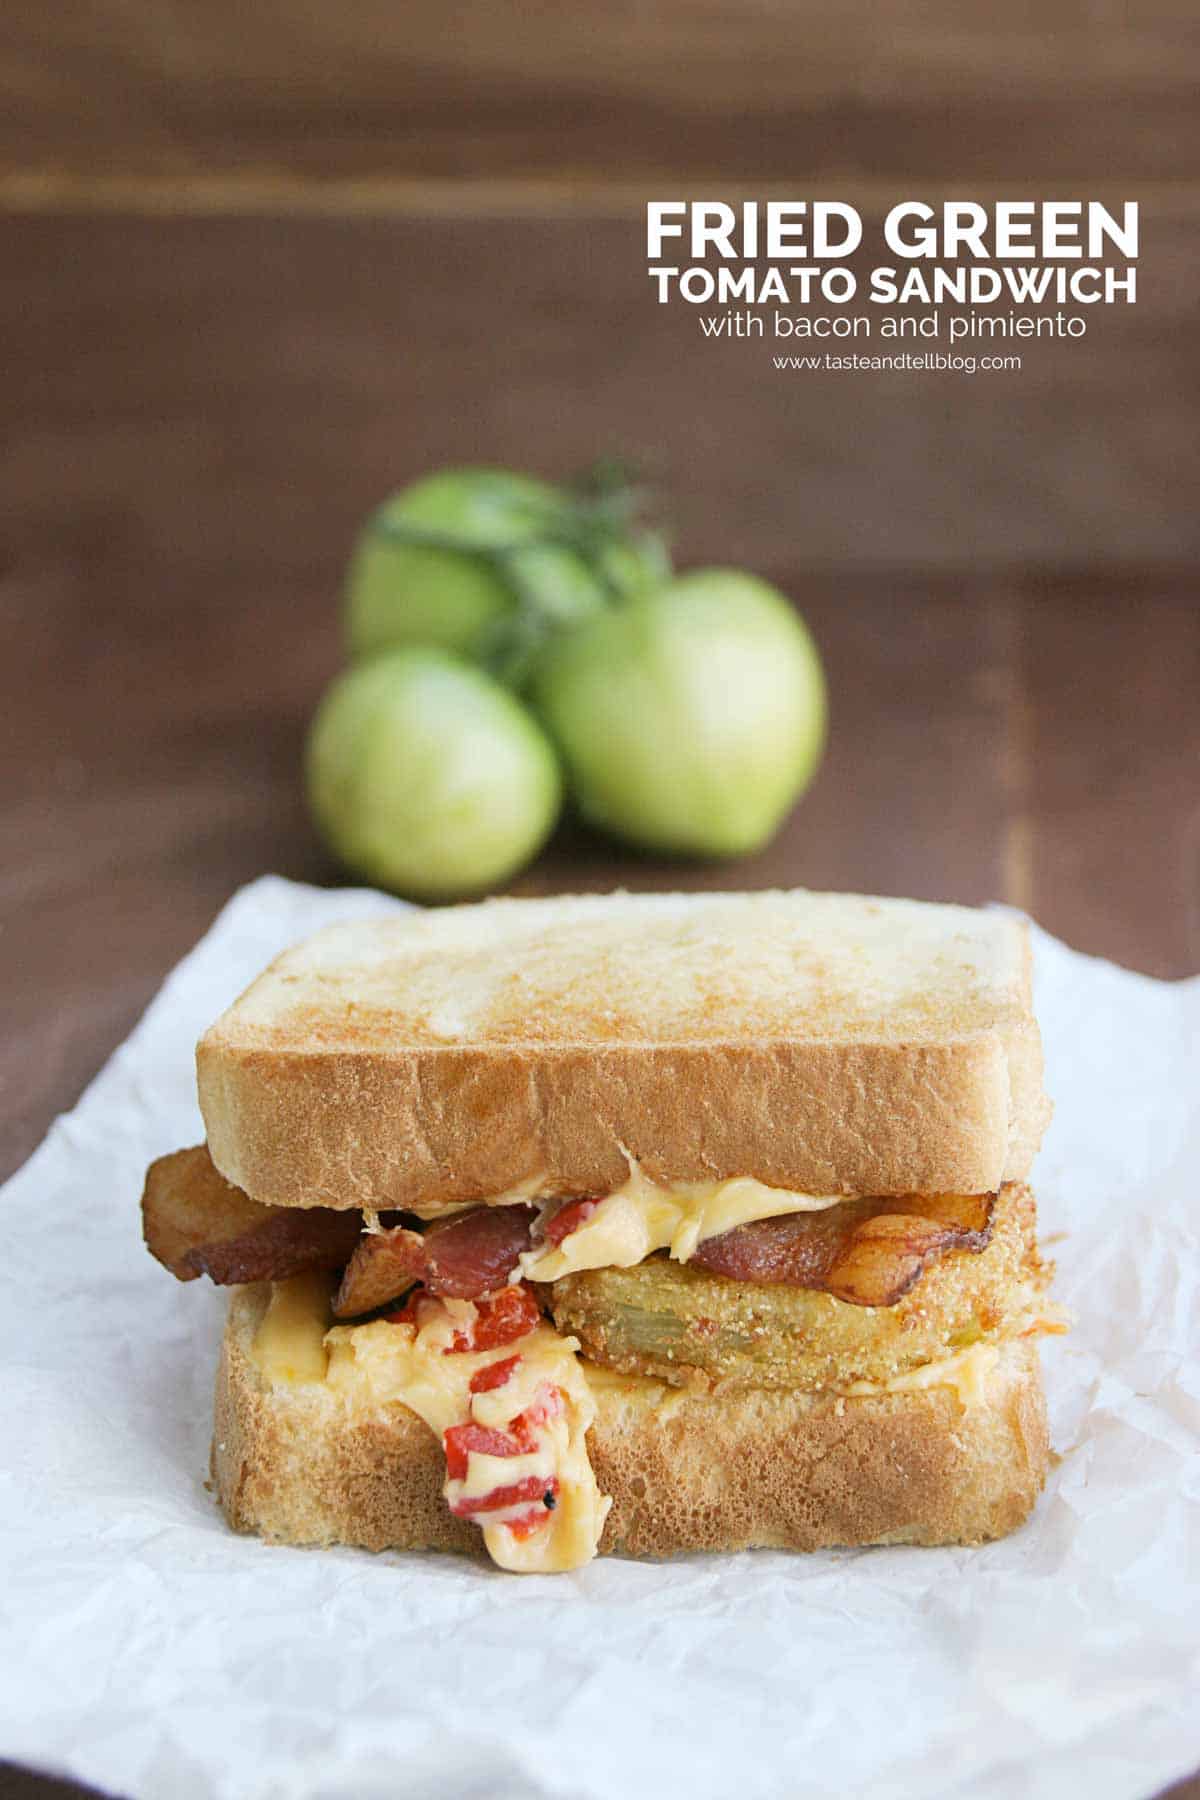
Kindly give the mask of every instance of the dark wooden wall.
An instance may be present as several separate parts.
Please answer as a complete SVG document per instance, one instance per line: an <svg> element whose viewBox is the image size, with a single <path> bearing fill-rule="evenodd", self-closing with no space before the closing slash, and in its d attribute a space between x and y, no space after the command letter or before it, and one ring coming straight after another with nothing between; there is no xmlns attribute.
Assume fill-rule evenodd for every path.
<svg viewBox="0 0 1200 1800"><path fill-rule="evenodd" d="M842 0L611 0L586 6L526 3L348 0L337 6L297 5L288 0L90 0L9 0L0 37L0 164L94 193L114 179L252 178L263 184L464 182L476 189L535 183L558 194L674 180L798 184L822 181L956 184L1169 184L1196 178L1200 133L1195 91L1198 22L1191 0L1140 0L1136 7L1083 0L1011 0L1001 8L938 0Z"/></svg>
<svg viewBox="0 0 1200 1800"><path fill-rule="evenodd" d="M771 341L701 342L694 312L651 299L639 218L545 217L11 215L0 223L4 273L0 302L11 456L0 476L6 513L36 530L39 514L71 497L84 510L122 509L189 559L222 563L235 536L251 556L333 577L356 519L388 488L443 460L487 459L565 471L602 450L629 450L662 479L685 555L830 570L1162 567L1190 563L1198 543L1195 295L1200 289L1200 211L1187 204L1151 219L1141 303L1094 314L1086 340L1021 342L1022 370L995 374L800 374L774 370Z"/></svg>
<svg viewBox="0 0 1200 1800"><path fill-rule="evenodd" d="M288 0L97 0L54 7L12 0L0 25L0 320L14 449L2 498L25 519L41 484L76 487L89 506L106 490L186 541L275 526L263 553L327 563L378 490L439 458L487 455L561 469L600 447L640 451L670 484L686 552L844 570L1191 567L1196 551L1196 294L1200 287L1200 14L1185 0L1121 7L1066 0L967 9L950 0L797 4L795 0L624 0L583 8L536 4L298 6ZM652 194L845 196L875 219L883 202L911 195L1137 198L1144 214L1139 305L1093 310L1082 344L1026 343L1020 375L820 377L774 372L767 344L700 345L690 309L654 305L645 273L641 211Z"/></svg>

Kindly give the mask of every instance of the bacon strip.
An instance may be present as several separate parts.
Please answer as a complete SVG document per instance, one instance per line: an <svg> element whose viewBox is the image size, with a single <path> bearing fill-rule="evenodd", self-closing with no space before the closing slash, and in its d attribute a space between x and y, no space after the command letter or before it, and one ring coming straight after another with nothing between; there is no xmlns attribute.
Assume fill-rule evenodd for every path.
<svg viewBox="0 0 1200 1800"><path fill-rule="evenodd" d="M308 1269L345 1269L333 1306L337 1317L354 1317L394 1301L419 1282L432 1294L470 1300L503 1289L530 1242L537 1211L529 1205L480 1206L431 1223L422 1233L402 1226L365 1234L358 1210L269 1207L256 1202L218 1173L204 1145L161 1158L148 1169L142 1204L145 1241L152 1254L182 1281L206 1274L219 1285L282 1279ZM912 1288L927 1266L949 1251L981 1252L990 1242L995 1195L849 1200L821 1212L790 1214L749 1224L702 1242L691 1257L694 1265L733 1279L825 1291L853 1305L890 1307ZM576 1229L598 1203L589 1199L567 1204L550 1224L546 1238L557 1242L553 1227L561 1221Z"/></svg>
<svg viewBox="0 0 1200 1800"><path fill-rule="evenodd" d="M520 1253L529 1248L535 1209L523 1204L476 1208L430 1224L422 1234L403 1227L364 1234L357 1243L334 1300L333 1311L337 1317L350 1317L372 1310L399 1297L416 1282L422 1282L429 1293L451 1298L474 1299L504 1287L517 1265Z"/></svg>
<svg viewBox="0 0 1200 1800"><path fill-rule="evenodd" d="M308 1270L339 1268L351 1254L363 1226L360 1212L321 1208L280 1208L257 1203L216 1171L206 1146L196 1146L159 1159L148 1168L142 1200L144 1238L149 1252L183 1282L206 1274L219 1286L280 1279Z"/></svg>
<svg viewBox="0 0 1200 1800"><path fill-rule="evenodd" d="M910 1290L929 1264L951 1250L979 1253L990 1243L995 1194L930 1196L847 1201L821 1212L790 1214L751 1223L702 1242L693 1254L692 1263L720 1275L767 1285L779 1284L824 1291L854 1306L891 1307Z"/></svg>

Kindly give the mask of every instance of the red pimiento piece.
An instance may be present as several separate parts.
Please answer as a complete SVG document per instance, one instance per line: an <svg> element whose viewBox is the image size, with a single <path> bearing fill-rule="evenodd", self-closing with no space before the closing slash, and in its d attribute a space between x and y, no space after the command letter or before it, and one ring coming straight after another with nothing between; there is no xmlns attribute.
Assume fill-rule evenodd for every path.
<svg viewBox="0 0 1200 1800"><path fill-rule="evenodd" d="M568 1236L580 1228L592 1215L600 1203L598 1198L586 1197L569 1202L560 1208L544 1225L543 1234L546 1242L556 1247Z"/></svg>
<svg viewBox="0 0 1200 1800"><path fill-rule="evenodd" d="M534 1329L541 1317L539 1305L525 1284L517 1284L476 1302L477 1316L470 1332L456 1331L448 1352L476 1351L500 1347L518 1340Z"/></svg>
<svg viewBox="0 0 1200 1800"><path fill-rule="evenodd" d="M419 1326L418 1310L421 1302L428 1298L424 1289L417 1287L408 1297L403 1306L382 1316L382 1322Z"/></svg>
<svg viewBox="0 0 1200 1800"><path fill-rule="evenodd" d="M553 1508L545 1505L544 1494L541 1503L516 1519L507 1521L507 1529L517 1541L524 1541L536 1531L544 1526Z"/></svg>
<svg viewBox="0 0 1200 1800"><path fill-rule="evenodd" d="M468 1457L472 1453L496 1457L509 1457L522 1454L524 1446L515 1438L504 1432L469 1422L446 1429L443 1438L448 1474L451 1480L461 1480L466 1478Z"/></svg>
<svg viewBox="0 0 1200 1800"><path fill-rule="evenodd" d="M486 1366L477 1371L472 1377L469 1384L469 1391L474 1394L495 1390L508 1382L522 1362L522 1357L518 1354Z"/></svg>
<svg viewBox="0 0 1200 1800"><path fill-rule="evenodd" d="M546 1511L553 1510L545 1505L547 1495L553 1504L557 1499L560 1486L557 1477L543 1477L532 1475L518 1482L497 1488L482 1497L462 1498L451 1502L451 1510L456 1516L468 1518L528 1502L541 1501Z"/></svg>
<svg viewBox="0 0 1200 1800"><path fill-rule="evenodd" d="M536 1449L536 1433L552 1419L561 1416L565 1409L565 1395L559 1386L548 1384L543 1384L534 1402L522 1413L510 1421L508 1428L519 1443L523 1451L528 1452Z"/></svg>
<svg viewBox="0 0 1200 1800"><path fill-rule="evenodd" d="M479 1317L475 1325L474 1346L477 1350L494 1348L513 1342L531 1332L540 1323L541 1311L537 1301L527 1285L508 1286L492 1298L479 1302Z"/></svg>

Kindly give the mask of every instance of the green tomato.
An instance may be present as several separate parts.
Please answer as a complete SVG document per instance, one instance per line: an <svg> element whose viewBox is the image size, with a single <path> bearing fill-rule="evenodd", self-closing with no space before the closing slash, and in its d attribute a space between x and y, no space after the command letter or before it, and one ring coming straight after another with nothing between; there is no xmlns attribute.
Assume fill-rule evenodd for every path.
<svg viewBox="0 0 1200 1800"><path fill-rule="evenodd" d="M548 484L499 469L445 470L422 479L386 501L367 524L353 555L347 583L347 627L351 656L360 657L402 643L435 643L468 656L476 655L496 620L511 612L515 604L512 587L485 552L510 551L534 541L563 504L559 492ZM404 542L386 535L389 525L456 544L452 549L435 543Z"/></svg>
<svg viewBox="0 0 1200 1800"><path fill-rule="evenodd" d="M766 844L816 771L825 740L825 685L820 658L808 630L781 594L755 577L731 570L698 571L609 611L552 643L535 672L532 700L562 752L579 809L590 821L637 843L662 851L721 857L750 853Z"/></svg>
<svg viewBox="0 0 1200 1800"><path fill-rule="evenodd" d="M326 693L311 725L306 756L310 806L319 830L341 861L371 882L413 898L440 899L482 892L503 882L533 857L551 831L562 805L561 779L554 752L538 725L512 695L483 672L434 647L389 651L339 676Z"/></svg>
<svg viewBox="0 0 1200 1800"><path fill-rule="evenodd" d="M660 540L648 533L615 536L597 549L594 567L582 551L551 540L573 522L577 500L567 491L522 475L495 469L462 469L437 472L393 496L370 519L353 553L346 589L347 633L351 657L357 659L400 644L436 644L472 659L494 656L514 682L523 678L529 659L523 625L552 630L573 625L604 605L613 586L626 593L662 580L670 569Z"/></svg>

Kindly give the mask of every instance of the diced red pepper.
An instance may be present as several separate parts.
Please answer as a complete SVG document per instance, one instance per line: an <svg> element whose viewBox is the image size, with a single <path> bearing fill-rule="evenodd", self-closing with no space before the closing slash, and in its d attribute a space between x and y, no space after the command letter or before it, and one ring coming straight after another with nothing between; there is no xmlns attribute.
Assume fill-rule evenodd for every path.
<svg viewBox="0 0 1200 1800"><path fill-rule="evenodd" d="M446 1353L467 1352L498 1348L526 1336L540 1321L541 1311L531 1291L523 1283L501 1289L496 1295L482 1297L475 1302L476 1318L469 1328L456 1330ZM381 1316L385 1322L420 1327L424 1309L442 1304L439 1297L430 1295L424 1288L416 1287L403 1306Z"/></svg>
<svg viewBox="0 0 1200 1800"><path fill-rule="evenodd" d="M472 1377L469 1384L469 1391L473 1394L492 1391L506 1384L521 1364L522 1359L519 1354L488 1365L478 1370Z"/></svg>
<svg viewBox="0 0 1200 1800"><path fill-rule="evenodd" d="M477 1317L470 1332L456 1331L447 1353L475 1351L500 1347L525 1337L540 1322L541 1311L528 1286L517 1284L476 1302Z"/></svg>
<svg viewBox="0 0 1200 1800"><path fill-rule="evenodd" d="M468 1455L474 1453L496 1457L512 1457L523 1453L523 1446L516 1438L504 1432L470 1422L446 1429L443 1436L448 1475L453 1481L466 1478Z"/></svg>
<svg viewBox="0 0 1200 1800"><path fill-rule="evenodd" d="M419 1326L418 1312L420 1303L430 1298L422 1287L417 1287L409 1295L401 1307L382 1316L383 1322Z"/></svg>
<svg viewBox="0 0 1200 1800"><path fill-rule="evenodd" d="M557 1477L544 1478L534 1475L515 1483L500 1487L481 1497L461 1498L451 1503L451 1510L455 1516L469 1518L528 1502L541 1500L544 1506L547 1495L553 1502L557 1500L559 1485Z"/></svg>
<svg viewBox="0 0 1200 1800"><path fill-rule="evenodd" d="M547 1383L542 1385L537 1398L525 1411L510 1421L508 1429L518 1441L524 1453L536 1449L536 1433L552 1419L561 1416L565 1408L565 1396L561 1388Z"/></svg>
<svg viewBox="0 0 1200 1800"><path fill-rule="evenodd" d="M598 1198L587 1197L568 1202L558 1210L543 1226L544 1240L557 1248L566 1237L578 1230L592 1215L600 1203Z"/></svg>
<svg viewBox="0 0 1200 1800"><path fill-rule="evenodd" d="M544 1527L551 1514L542 1503L519 1518L505 1522L508 1530L517 1541L527 1540L535 1531Z"/></svg>

